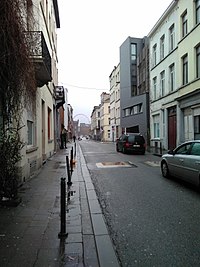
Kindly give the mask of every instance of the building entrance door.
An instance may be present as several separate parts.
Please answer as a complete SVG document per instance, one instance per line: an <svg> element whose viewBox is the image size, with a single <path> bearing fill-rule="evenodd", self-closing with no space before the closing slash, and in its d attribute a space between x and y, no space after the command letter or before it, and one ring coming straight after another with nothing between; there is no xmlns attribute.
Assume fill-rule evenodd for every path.
<svg viewBox="0 0 200 267"><path fill-rule="evenodd" d="M174 149L176 146L176 139L177 133L176 124L177 116L176 111L176 107L173 107L168 109L168 149Z"/></svg>

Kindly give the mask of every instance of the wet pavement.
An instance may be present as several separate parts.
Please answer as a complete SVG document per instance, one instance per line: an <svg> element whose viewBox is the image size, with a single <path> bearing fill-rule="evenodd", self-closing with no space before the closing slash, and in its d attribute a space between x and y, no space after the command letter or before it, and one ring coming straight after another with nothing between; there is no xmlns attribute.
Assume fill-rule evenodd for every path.
<svg viewBox="0 0 200 267"><path fill-rule="evenodd" d="M61 230L60 205L60 183L63 176L68 182L66 163L66 156L70 156L72 145L75 151L74 144L68 144L68 148L61 150L51 157L41 169L38 174L24 184L19 190L19 195L23 201L16 207L6 207L0 206L0 266L5 267L51 267L55 266L76 267L118 267L119 265L112 242L109 235L105 222L87 166L80 147L77 142L75 165L72 175L72 186L66 186L66 230L63 234ZM60 235L64 237L59 238Z"/></svg>

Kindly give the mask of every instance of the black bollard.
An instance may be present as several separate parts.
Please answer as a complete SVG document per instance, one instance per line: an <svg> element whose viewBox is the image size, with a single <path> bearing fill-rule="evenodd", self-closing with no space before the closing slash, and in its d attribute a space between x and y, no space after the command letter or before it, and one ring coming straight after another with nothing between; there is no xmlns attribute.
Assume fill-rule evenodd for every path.
<svg viewBox="0 0 200 267"><path fill-rule="evenodd" d="M70 164L71 175L72 177L73 167L73 146L71 150Z"/></svg>
<svg viewBox="0 0 200 267"><path fill-rule="evenodd" d="M68 235L68 233L66 233L66 187L65 178L61 178L60 189L61 193L60 210L61 225L60 232L58 235L58 238L66 238Z"/></svg>
<svg viewBox="0 0 200 267"><path fill-rule="evenodd" d="M162 142L160 142L160 155L162 155Z"/></svg>
<svg viewBox="0 0 200 267"><path fill-rule="evenodd" d="M70 157L66 156L66 160L67 172L68 180L67 185L70 186L72 185L71 178L71 176L69 164L69 158Z"/></svg>
<svg viewBox="0 0 200 267"><path fill-rule="evenodd" d="M74 151L75 149L74 153L74 157L76 157L76 143L74 143Z"/></svg>

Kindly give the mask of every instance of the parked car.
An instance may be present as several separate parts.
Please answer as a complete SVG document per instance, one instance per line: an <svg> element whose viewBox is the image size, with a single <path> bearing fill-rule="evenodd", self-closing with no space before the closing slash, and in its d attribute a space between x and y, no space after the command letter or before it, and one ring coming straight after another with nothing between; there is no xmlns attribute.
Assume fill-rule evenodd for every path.
<svg viewBox="0 0 200 267"><path fill-rule="evenodd" d="M168 153L162 156L161 163L161 168L162 174L165 178L166 177L174 176L199 186L200 184L200 140L192 140L194 141L189 141L182 144L173 150L168 151Z"/></svg>
<svg viewBox="0 0 200 267"><path fill-rule="evenodd" d="M137 133L125 133L127 134L122 134L116 141L116 148L117 152L121 152L120 151L124 153L131 152L138 152L142 154L145 154L145 140L143 136L141 134Z"/></svg>

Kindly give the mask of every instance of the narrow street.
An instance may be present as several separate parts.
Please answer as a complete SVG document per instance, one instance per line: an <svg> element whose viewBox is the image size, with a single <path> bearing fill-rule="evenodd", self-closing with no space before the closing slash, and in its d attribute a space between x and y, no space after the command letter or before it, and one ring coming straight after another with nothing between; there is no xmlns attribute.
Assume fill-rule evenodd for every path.
<svg viewBox="0 0 200 267"><path fill-rule="evenodd" d="M160 158L148 153L145 155L127 155L115 152L115 145L112 143L104 143L89 141L79 141L81 147L87 163L105 218L120 261L123 267L128 266L198 266L200 261L200 252L199 248L200 242L199 228L200 214L200 199L197 189L189 185L174 179L164 179L161 175L159 164ZM128 163L129 166L119 165L123 163ZM119 166L113 166L115 164Z"/></svg>

